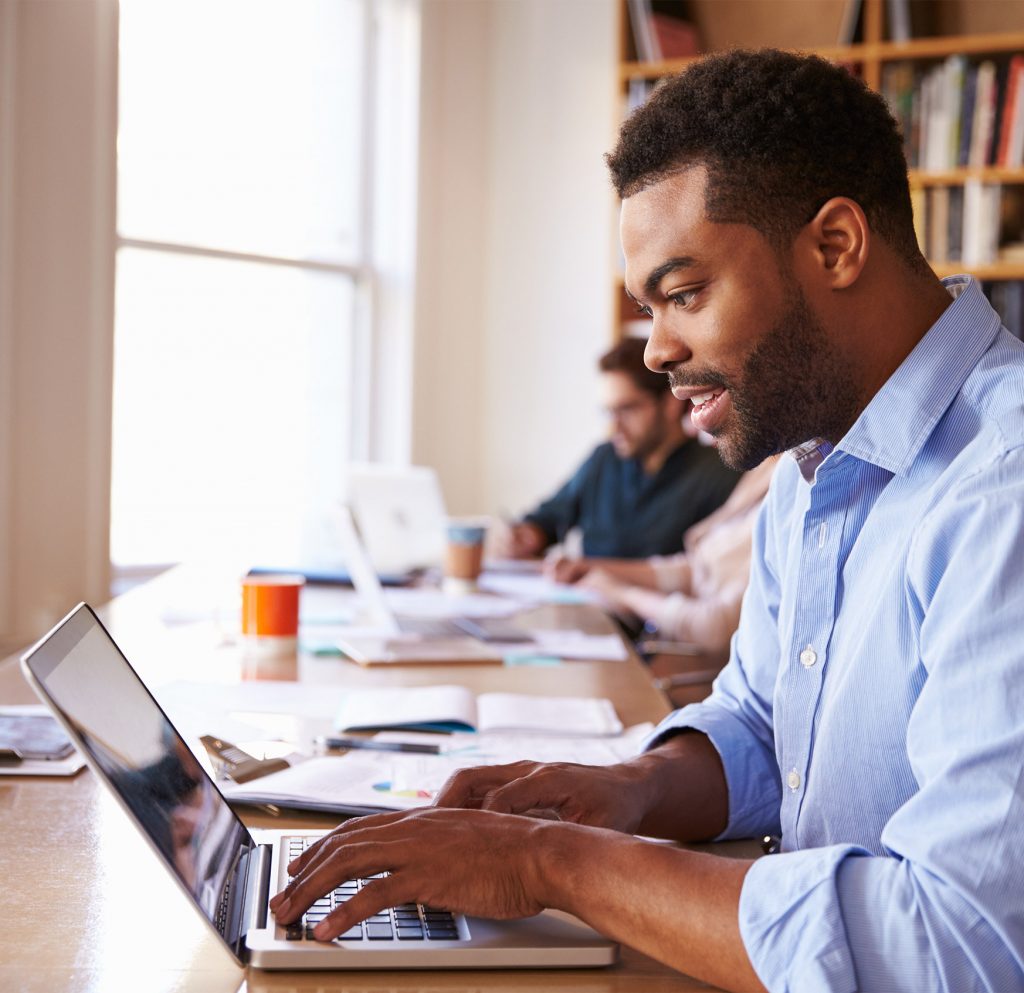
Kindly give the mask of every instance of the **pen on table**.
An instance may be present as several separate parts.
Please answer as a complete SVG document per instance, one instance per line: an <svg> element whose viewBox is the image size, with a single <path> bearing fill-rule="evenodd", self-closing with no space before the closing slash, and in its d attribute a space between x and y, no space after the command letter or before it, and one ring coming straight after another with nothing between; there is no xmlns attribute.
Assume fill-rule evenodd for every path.
<svg viewBox="0 0 1024 993"><path fill-rule="evenodd" d="M321 748L330 750L351 749L358 749L439 755L441 751L441 745L416 743L379 741L374 739L350 738L343 738L326 736L314 738L314 743Z"/></svg>

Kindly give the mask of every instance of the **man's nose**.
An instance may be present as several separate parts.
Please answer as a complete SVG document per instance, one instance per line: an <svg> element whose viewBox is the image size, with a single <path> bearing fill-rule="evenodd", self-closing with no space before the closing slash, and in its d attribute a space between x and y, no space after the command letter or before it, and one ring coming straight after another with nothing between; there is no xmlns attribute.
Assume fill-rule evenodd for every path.
<svg viewBox="0 0 1024 993"><path fill-rule="evenodd" d="M654 372L667 373L691 357L691 352L679 336L673 333L664 320L655 315L651 323L651 329L644 355L645 365Z"/></svg>

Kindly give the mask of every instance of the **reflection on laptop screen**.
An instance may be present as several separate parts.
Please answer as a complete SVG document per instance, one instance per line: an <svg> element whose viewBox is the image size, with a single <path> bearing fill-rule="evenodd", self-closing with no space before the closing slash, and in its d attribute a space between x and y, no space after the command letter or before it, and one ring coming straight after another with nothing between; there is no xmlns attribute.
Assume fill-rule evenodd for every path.
<svg viewBox="0 0 1024 993"><path fill-rule="evenodd" d="M70 616L61 629L24 660L69 725L76 730L94 762L214 927L223 934L222 899L229 874L236 868L239 858L255 846L251 837L100 624L84 606Z"/></svg>

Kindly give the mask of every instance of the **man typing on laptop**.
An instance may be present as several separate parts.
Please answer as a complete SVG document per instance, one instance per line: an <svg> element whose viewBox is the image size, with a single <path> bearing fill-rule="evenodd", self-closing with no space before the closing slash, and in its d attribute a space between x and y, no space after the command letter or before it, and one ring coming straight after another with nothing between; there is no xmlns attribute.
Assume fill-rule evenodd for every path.
<svg viewBox="0 0 1024 993"><path fill-rule="evenodd" d="M663 86L626 122L609 162L619 195L627 290L655 319L646 359L693 408L694 423L717 437L719 454L738 470L785 450L755 532L751 581L730 660L707 701L671 715L653 735L643 756L605 769L525 764L463 772L449 783L435 808L350 821L291 864L292 883L271 902L279 921L293 921L319 894L358 873L389 871L320 923L314 934L325 941L378 908L414 899L487 916L517 916L546 906L568 910L606 934L708 982L736 990L1024 990L1024 938L1016 867L1024 842L1024 796L1018 787L1024 752L1017 688L1024 685L1020 588L1024 541L1024 347L1007 333L972 278L936 279L917 248L900 135L883 101L842 68L817 59L767 51L714 55ZM781 852L751 863L651 844L635 833L682 840L781 834ZM559 820L523 817L535 811L555 812Z"/></svg>

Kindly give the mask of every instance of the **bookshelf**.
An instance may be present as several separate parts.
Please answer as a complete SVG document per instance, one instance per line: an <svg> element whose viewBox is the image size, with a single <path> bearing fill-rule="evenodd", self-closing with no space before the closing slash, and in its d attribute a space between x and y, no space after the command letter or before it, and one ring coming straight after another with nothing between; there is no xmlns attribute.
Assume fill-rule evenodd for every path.
<svg viewBox="0 0 1024 993"><path fill-rule="evenodd" d="M803 0L799 5L775 0L776 26L791 14L793 41L783 39L787 27L740 23L745 9L735 0L694 0L677 5L696 21L700 35L716 16L729 20L731 7L735 26L715 25L706 51L767 45L814 53L849 66L874 89L883 93L901 67L906 66L915 87L930 70L961 58L968 72L987 59L998 67L997 88L1000 111L994 126L1000 129L1011 58L1024 51L1024 4L1009 0L911 0L905 11L927 15L930 34L891 41L889 19L900 0L859 0L856 40L848 44L832 44L844 29L843 22L857 6L856 0ZM981 280L1009 327L1021 336L1024 319L1024 165L947 166L928 168L913 161L909 176L921 243L934 270L940 277L967 271ZM681 71L701 56L639 61L627 0L621 0L619 86L627 107L641 98L641 91L663 77ZM980 254L973 239L968 263L944 249L961 250L967 235L962 227L953 238L953 225L963 224L964 192L969 186L990 191L986 217L990 236ZM643 323L623 290L621 271L615 278L616 336L643 333ZM936 218L950 227L950 236L936 239ZM910 162L909 111L905 128ZM992 139L998 152L999 133Z"/></svg>

